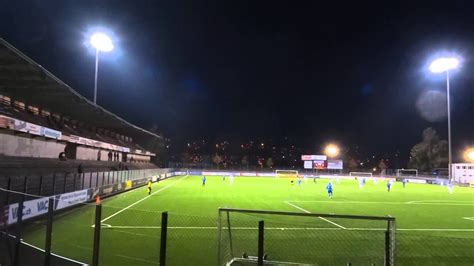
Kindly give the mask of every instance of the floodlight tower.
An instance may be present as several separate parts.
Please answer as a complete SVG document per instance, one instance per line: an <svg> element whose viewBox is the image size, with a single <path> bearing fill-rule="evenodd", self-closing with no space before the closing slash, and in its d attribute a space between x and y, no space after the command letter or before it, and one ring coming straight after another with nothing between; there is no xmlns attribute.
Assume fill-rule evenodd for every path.
<svg viewBox="0 0 474 266"><path fill-rule="evenodd" d="M114 46L111 39L105 34L100 32L99 32L92 34L90 41L92 45L96 50L95 70L94 89L94 96L93 100L94 104L97 104L97 90L98 70L99 56L99 52L109 52L113 50Z"/></svg>
<svg viewBox="0 0 474 266"><path fill-rule="evenodd" d="M451 136L451 125L450 102L450 91L449 70L453 70L458 68L460 64L460 60L455 57L443 57L435 60L429 65L429 70L434 73L441 73L446 72L446 78L447 100L447 106L448 128L448 172L450 182L452 178L452 171L451 167L452 163L452 159Z"/></svg>

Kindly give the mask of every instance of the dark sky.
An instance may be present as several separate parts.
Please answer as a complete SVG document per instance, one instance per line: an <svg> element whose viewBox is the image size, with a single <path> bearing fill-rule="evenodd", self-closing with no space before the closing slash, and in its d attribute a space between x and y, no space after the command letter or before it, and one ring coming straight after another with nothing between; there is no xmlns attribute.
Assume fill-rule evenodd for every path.
<svg viewBox="0 0 474 266"><path fill-rule="evenodd" d="M94 54L85 44L87 35L93 27L102 26L113 32L116 50L101 57L98 104L147 129L155 124L164 135L175 140L208 139L245 139L269 137L278 140L287 135L309 151L316 149L324 141L335 140L347 146L356 144L371 152L391 153L398 149L407 156L409 148L418 141L424 127L433 126L446 138L446 117L428 118L416 108L417 99L426 100L422 94L430 90L445 92L444 76L426 73L429 58L440 52L456 52L464 58L462 69L451 74L453 139L456 150L474 143L474 66L472 59L474 40L474 1L408 1L404 4L398 1L365 2L361 1L135 1L26 1L0 0L0 35L84 95L92 99L94 62ZM432 109L429 100L422 110L429 115L447 107L442 101Z"/></svg>

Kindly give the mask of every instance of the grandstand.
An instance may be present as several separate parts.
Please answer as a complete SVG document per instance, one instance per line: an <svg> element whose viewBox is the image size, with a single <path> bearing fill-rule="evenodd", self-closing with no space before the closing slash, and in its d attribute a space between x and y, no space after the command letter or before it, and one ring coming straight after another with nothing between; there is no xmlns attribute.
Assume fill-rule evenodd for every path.
<svg viewBox="0 0 474 266"><path fill-rule="evenodd" d="M109 162L115 162L116 168L119 163L123 163L128 168L148 168L155 155L155 151L163 145L163 137L136 126L86 99L58 78L9 44L4 40L0 38L0 143L0 157L14 157L17 162L23 158L27 160L23 163L28 164L32 158L71 160L78 160L76 167L80 163L85 170L105 170L102 168L114 168ZM48 165L48 162L43 160L42 165ZM97 161L105 162L98 165ZM136 165L143 162L143 166Z"/></svg>

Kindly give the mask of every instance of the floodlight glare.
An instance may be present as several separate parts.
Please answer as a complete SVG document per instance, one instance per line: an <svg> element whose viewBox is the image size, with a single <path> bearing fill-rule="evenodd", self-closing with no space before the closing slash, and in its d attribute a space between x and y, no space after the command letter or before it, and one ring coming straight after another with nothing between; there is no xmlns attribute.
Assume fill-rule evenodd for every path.
<svg viewBox="0 0 474 266"><path fill-rule="evenodd" d="M333 144L330 144L326 146L325 150L325 154L329 157L336 157L339 153L339 147Z"/></svg>
<svg viewBox="0 0 474 266"><path fill-rule="evenodd" d="M430 64L429 68L431 72L436 73L440 73L448 71L454 69L458 68L459 64L459 60L458 59L453 57L448 57L450 58L439 58L435 60Z"/></svg>
<svg viewBox="0 0 474 266"><path fill-rule="evenodd" d="M469 148L465 151L464 155L465 159L469 162L473 162L474 164L474 148Z"/></svg>
<svg viewBox="0 0 474 266"><path fill-rule="evenodd" d="M111 39L106 35L102 33L97 33L93 34L90 40L91 44L98 50L104 52L108 52L112 51L114 47Z"/></svg>

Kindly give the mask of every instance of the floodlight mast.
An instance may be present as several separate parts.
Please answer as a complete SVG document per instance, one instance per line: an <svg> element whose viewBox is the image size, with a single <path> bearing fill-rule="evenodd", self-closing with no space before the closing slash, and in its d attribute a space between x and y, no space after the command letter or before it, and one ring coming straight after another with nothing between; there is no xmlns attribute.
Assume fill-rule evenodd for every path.
<svg viewBox="0 0 474 266"><path fill-rule="evenodd" d="M95 33L91 36L90 43L94 46L96 50L95 67L94 89L94 96L93 100L94 104L97 104L97 87L98 73L99 53L100 51L104 52L108 52L112 51L114 47L112 41L108 36L103 33L98 32L100 33Z"/></svg>
<svg viewBox="0 0 474 266"><path fill-rule="evenodd" d="M459 67L459 59L452 57L442 57L444 58L439 58L435 60L430 64L429 68L431 72L435 73L439 73L446 72L446 79L447 101L447 106L448 128L448 176L450 182L452 179L452 171L451 167L452 163L451 132L451 128L450 95L450 86L449 71L455 69Z"/></svg>

